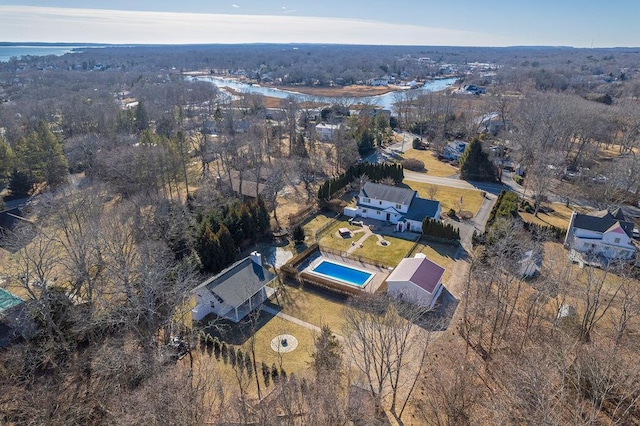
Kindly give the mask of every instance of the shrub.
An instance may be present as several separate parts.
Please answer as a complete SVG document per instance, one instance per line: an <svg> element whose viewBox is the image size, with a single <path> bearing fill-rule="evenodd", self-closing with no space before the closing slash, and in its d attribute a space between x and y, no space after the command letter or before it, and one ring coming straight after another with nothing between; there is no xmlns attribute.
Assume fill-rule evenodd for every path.
<svg viewBox="0 0 640 426"><path fill-rule="evenodd" d="M450 208L447 214L447 216L451 218L455 218L456 217L456 213L454 209L452 208Z"/></svg>
<svg viewBox="0 0 640 426"><path fill-rule="evenodd" d="M514 180L518 185L522 185L524 180L522 176L516 174L515 176L514 174Z"/></svg>
<svg viewBox="0 0 640 426"><path fill-rule="evenodd" d="M413 171L421 171L425 169L425 164L421 161L416 159L410 158L409 159L405 159L400 162L404 169L410 170Z"/></svg>
<svg viewBox="0 0 640 426"><path fill-rule="evenodd" d="M304 242L305 236L304 230L302 226L298 225L293 229L292 236L295 243L298 244Z"/></svg>

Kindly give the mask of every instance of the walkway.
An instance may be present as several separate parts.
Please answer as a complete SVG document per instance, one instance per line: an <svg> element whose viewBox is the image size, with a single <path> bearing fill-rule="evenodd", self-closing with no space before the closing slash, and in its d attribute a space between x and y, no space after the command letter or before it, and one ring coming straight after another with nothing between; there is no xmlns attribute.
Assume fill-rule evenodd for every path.
<svg viewBox="0 0 640 426"><path fill-rule="evenodd" d="M314 332L319 333L321 332L321 328L317 326L294 317L277 310L265 305L262 305L261 309L265 312L300 326L308 329ZM344 337L338 334L333 333L337 339L343 341Z"/></svg>
<svg viewBox="0 0 640 426"><path fill-rule="evenodd" d="M276 316L282 319L303 327L315 332L320 332L321 330L320 328L312 324L291 316L283 313L277 310L267 306L263 305L261 309L269 314Z"/></svg>
<svg viewBox="0 0 640 426"><path fill-rule="evenodd" d="M372 235L372 231L370 230L369 226L363 224L363 228L364 234L359 240L354 243L352 243L352 246L347 250L347 254L351 254L352 253L361 246L368 237Z"/></svg>

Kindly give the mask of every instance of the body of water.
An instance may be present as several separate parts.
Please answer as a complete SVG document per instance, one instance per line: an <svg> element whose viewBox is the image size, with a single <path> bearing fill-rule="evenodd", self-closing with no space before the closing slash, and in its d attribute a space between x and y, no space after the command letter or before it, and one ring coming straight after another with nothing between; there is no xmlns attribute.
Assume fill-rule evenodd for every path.
<svg viewBox="0 0 640 426"><path fill-rule="evenodd" d="M191 79L210 82L219 87L227 87L245 93L252 93L281 99L285 99L292 95L298 102L311 101L316 101L326 103L333 103L336 97L317 96L304 94L298 92L269 87L264 87L253 84L243 83L233 79L211 76L200 76L196 77L190 77ZM372 96L352 97L357 102L370 103L388 109L392 109L394 103L398 100L399 92L393 91L385 94ZM452 85L456 81L455 77L450 79L435 80L425 83L422 87L415 89L409 89L410 93L424 93L443 90Z"/></svg>
<svg viewBox="0 0 640 426"><path fill-rule="evenodd" d="M19 58L23 56L43 56L52 55L61 56L72 51L74 49L83 48L83 46L62 46L58 45L36 46L24 46L17 45L13 46L0 46L0 62L7 62L13 57Z"/></svg>

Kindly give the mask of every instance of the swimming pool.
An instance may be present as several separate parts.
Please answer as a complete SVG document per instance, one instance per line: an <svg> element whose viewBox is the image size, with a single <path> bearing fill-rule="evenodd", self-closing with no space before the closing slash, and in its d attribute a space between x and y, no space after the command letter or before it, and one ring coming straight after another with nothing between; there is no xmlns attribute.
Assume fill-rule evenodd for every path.
<svg viewBox="0 0 640 426"><path fill-rule="evenodd" d="M364 287L373 277L375 273L352 267L336 263L326 260L322 260L319 264L312 268L311 272L317 275L330 279L358 287Z"/></svg>

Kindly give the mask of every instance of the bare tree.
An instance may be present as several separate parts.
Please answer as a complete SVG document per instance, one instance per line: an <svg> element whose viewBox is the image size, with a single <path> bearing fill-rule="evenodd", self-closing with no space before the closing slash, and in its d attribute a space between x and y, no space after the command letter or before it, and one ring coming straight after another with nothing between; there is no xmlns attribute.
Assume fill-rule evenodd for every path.
<svg viewBox="0 0 640 426"><path fill-rule="evenodd" d="M344 333L347 338L347 347L351 361L366 379L370 392L381 408L388 396L390 411L399 419L402 415L407 402L424 367L430 337L430 333L414 324L422 311L419 307L406 304L378 296L370 296L360 300L357 304L347 309L345 313L346 323Z"/></svg>

